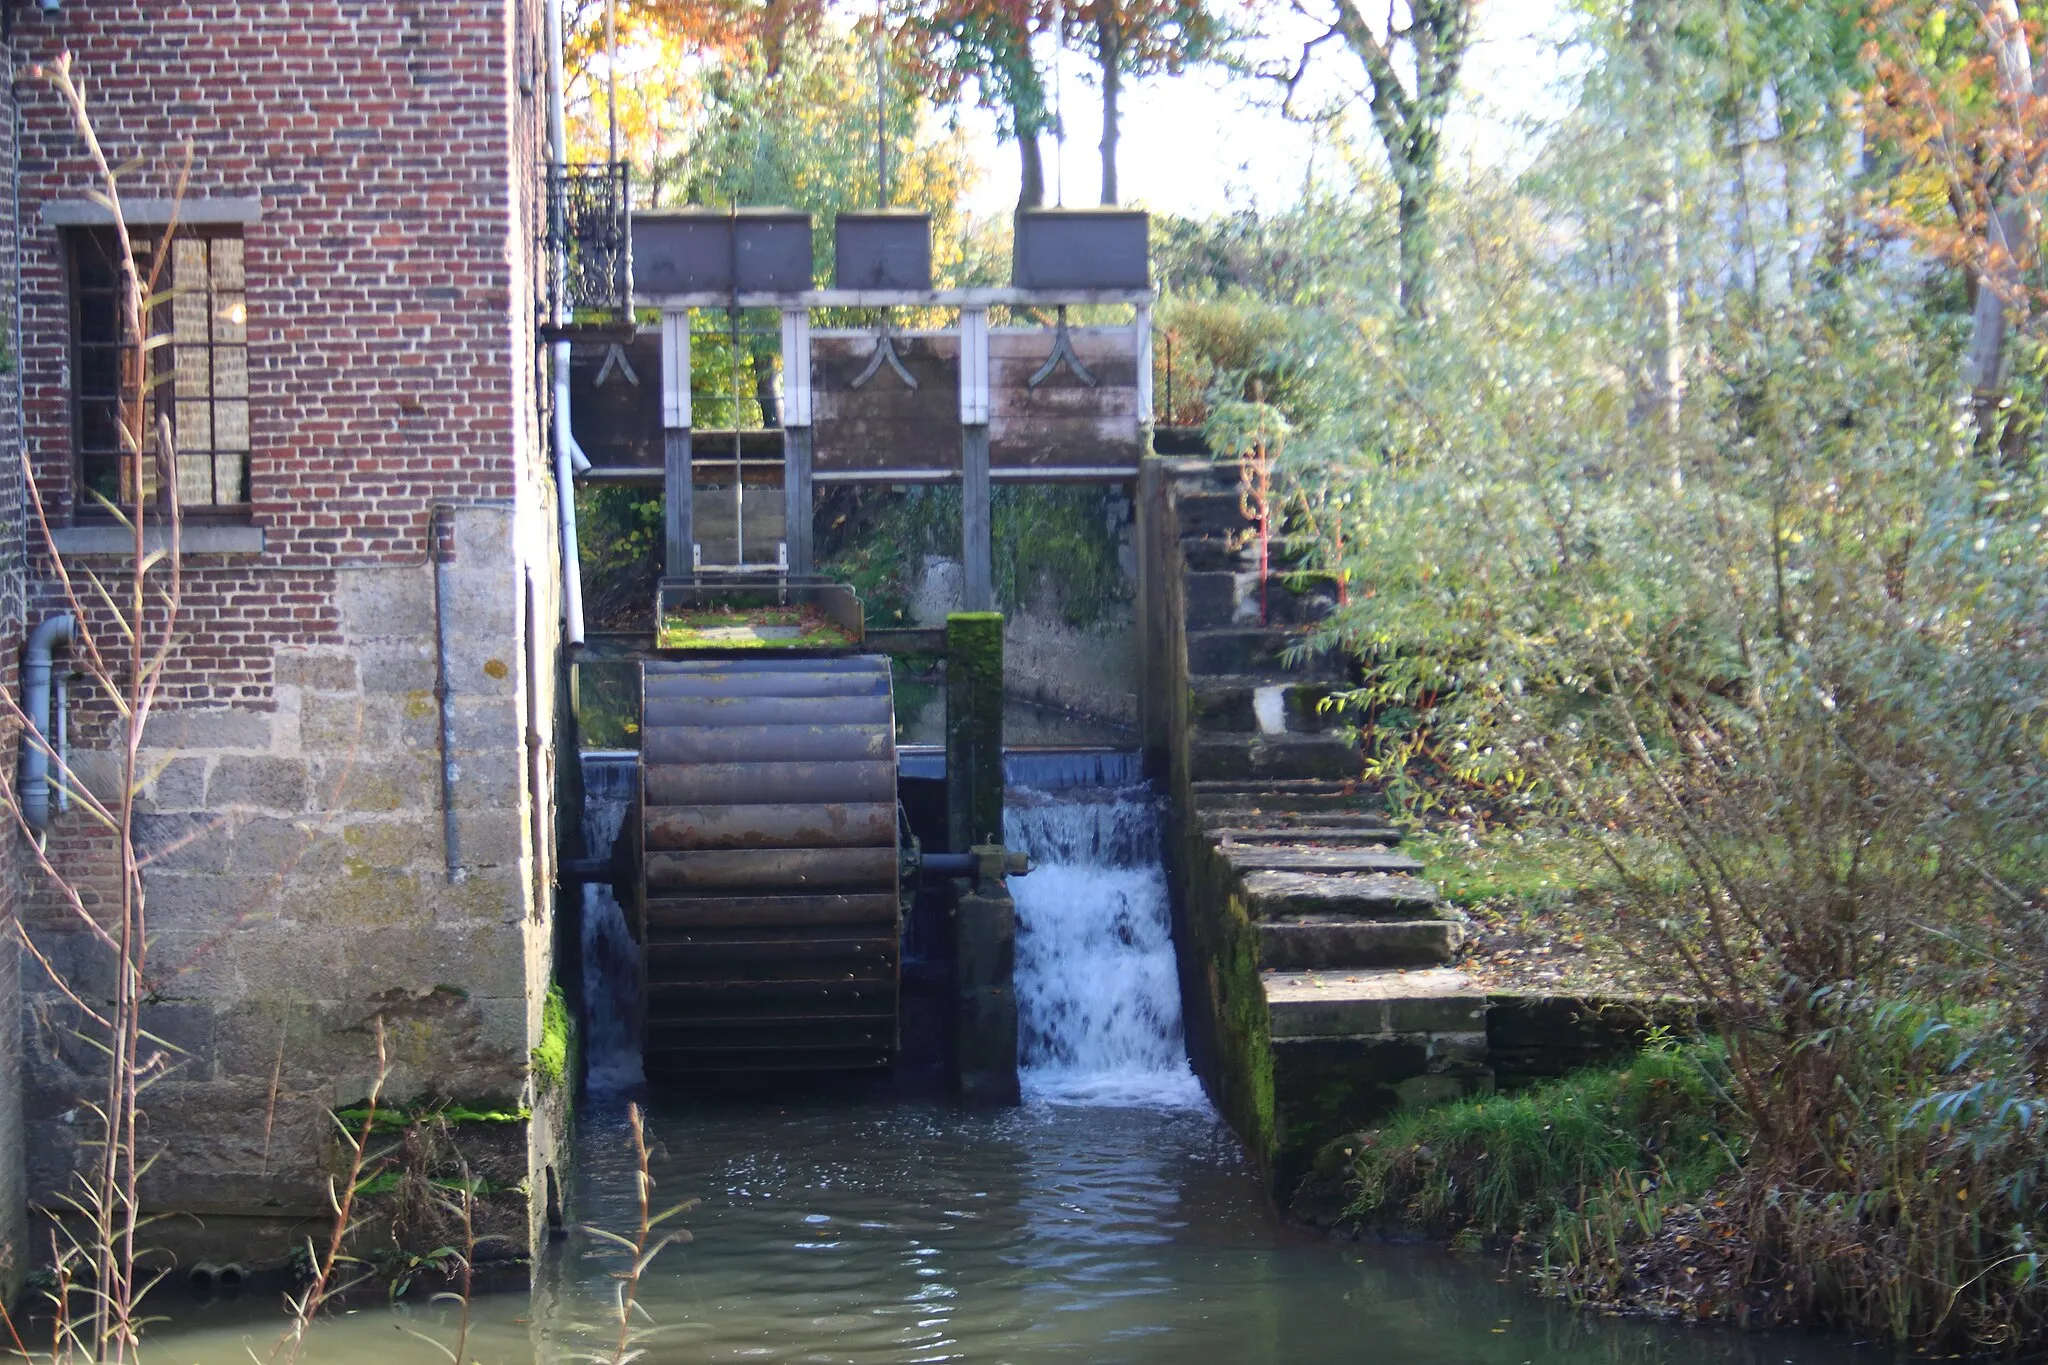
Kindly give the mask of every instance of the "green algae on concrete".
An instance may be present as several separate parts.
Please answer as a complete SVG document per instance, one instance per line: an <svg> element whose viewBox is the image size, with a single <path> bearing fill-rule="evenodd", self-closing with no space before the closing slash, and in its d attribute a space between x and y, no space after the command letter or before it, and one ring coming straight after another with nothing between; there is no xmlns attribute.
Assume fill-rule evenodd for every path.
<svg viewBox="0 0 2048 1365"><path fill-rule="evenodd" d="M562 1086L567 1076L570 1047L571 1021L564 994L559 984L550 984L543 1004L541 1040L531 1051L531 1063L536 1088L542 1095L551 1094Z"/></svg>
<svg viewBox="0 0 2048 1365"><path fill-rule="evenodd" d="M947 741L948 847L963 852L976 845L1002 842L1004 779L1002 770L1004 617L997 612L954 613L947 617Z"/></svg>
<svg viewBox="0 0 2048 1365"><path fill-rule="evenodd" d="M779 606L669 612L659 625L657 645L660 649L718 648L759 650L842 648L855 642L846 630L812 606Z"/></svg>
<svg viewBox="0 0 2048 1365"><path fill-rule="evenodd" d="M1184 821L1181 912L1199 976L1189 1022L1200 1028L1206 1064L1202 1069L1214 1102L1261 1170L1270 1172L1278 1140L1270 1015L1260 974L1258 930L1230 864ZM1182 810L1192 810L1192 796L1186 796Z"/></svg>

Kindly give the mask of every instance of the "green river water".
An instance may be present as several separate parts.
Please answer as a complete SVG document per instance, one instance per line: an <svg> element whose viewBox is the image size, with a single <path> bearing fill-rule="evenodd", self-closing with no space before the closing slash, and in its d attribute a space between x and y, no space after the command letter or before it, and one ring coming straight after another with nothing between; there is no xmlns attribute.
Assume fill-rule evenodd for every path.
<svg viewBox="0 0 2048 1365"><path fill-rule="evenodd" d="M1845 1365L1882 1359L1827 1338L1760 1335L1595 1317L1541 1296L1492 1256L1452 1257L1425 1246L1337 1244L1280 1223L1226 1130L1206 1112L1033 1104L1005 1114L972 1114L934 1103L818 1102L703 1110L654 1108L649 1117L658 1200L703 1199L686 1220L694 1240L657 1257L641 1290L647 1314L635 1346L644 1362L1035 1362L1436 1365ZM594 1234L578 1229L552 1251L533 1299L499 1294L477 1302L468 1358L486 1364L612 1356L611 1275L620 1265ZM320 1325L302 1358L334 1365L445 1361L456 1334L454 1308L362 1309ZM574 1203L593 1225L628 1232L635 1216L630 1138L619 1109L586 1114ZM244 1304L190 1312L144 1359L202 1365L264 1357L277 1327Z"/></svg>

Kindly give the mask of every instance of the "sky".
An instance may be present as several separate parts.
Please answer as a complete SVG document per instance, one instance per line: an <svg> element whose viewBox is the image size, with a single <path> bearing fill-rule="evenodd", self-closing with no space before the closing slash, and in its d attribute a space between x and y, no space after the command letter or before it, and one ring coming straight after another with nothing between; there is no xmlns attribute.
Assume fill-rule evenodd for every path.
<svg viewBox="0 0 2048 1365"><path fill-rule="evenodd" d="M1340 152L1317 144L1315 132L1274 110L1264 83L1210 69L1125 84L1119 174L1124 203L1196 217L1251 205L1268 211L1295 201L1308 177L1341 169ZM1528 154L1524 124L1562 113L1567 63L1558 49L1571 30L1562 0L1492 0L1480 8L1475 42L1461 82L1463 98L1446 129L1447 154L1490 164L1512 163ZM1044 143L1048 199L1079 207L1099 201L1101 106L1086 57L1069 51L1060 56L1055 84L1069 132L1062 148L1049 138ZM990 117L972 110L963 122L971 151L982 170L970 202L977 213L1005 212L1015 203L1018 173L1016 148L997 142ZM1256 40L1254 56L1281 56L1298 49L1300 37L1275 29ZM1316 58L1332 76L1357 79L1357 61L1333 43ZM1361 121L1357 131L1369 146L1373 137Z"/></svg>

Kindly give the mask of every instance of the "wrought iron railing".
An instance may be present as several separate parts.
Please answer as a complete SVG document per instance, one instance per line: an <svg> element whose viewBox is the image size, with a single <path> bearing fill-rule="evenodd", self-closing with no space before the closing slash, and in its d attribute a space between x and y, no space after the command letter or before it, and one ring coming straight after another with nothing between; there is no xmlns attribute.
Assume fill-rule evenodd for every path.
<svg viewBox="0 0 2048 1365"><path fill-rule="evenodd" d="M549 318L564 316L570 325L627 323L631 316L632 280L630 202L630 171L626 163L595 163L547 166L549 196L542 294Z"/></svg>

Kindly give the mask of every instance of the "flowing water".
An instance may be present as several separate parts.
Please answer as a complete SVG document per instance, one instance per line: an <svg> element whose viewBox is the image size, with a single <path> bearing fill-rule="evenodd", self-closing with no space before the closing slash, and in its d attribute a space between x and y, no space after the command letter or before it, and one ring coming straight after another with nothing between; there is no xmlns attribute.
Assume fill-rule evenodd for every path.
<svg viewBox="0 0 2048 1365"><path fill-rule="evenodd" d="M1020 917L1017 982L1026 1104L1010 1111L966 1111L940 1101L808 1092L777 1102L709 1104L657 1093L648 1111L656 1205L702 1199L682 1220L694 1240L659 1253L642 1281L633 1342L642 1362L1061 1362L1232 1365L1839 1365L1872 1359L1835 1342L1598 1319L1536 1296L1492 1258L1453 1259L1424 1247L1340 1246L1279 1224L1231 1135L1206 1103L1186 1063L1155 802L1124 767L1013 772L1061 791L1013 788L1005 837L1032 853L1035 871L1013 882ZM597 1229L630 1233L637 1215L635 1165L621 1101L594 1095L585 1105L570 1196L577 1227L542 1265L535 1297L481 1300L466 1357L481 1362L614 1358L617 1254ZM364 1311L318 1328L303 1360L351 1365L444 1361L457 1324L452 1306ZM244 1339L263 1353L275 1331L225 1323L171 1335L154 1357L204 1364L245 1360ZM609 966L590 977L591 990L614 988ZM585 935L593 958L609 930Z"/></svg>
<svg viewBox="0 0 2048 1365"><path fill-rule="evenodd" d="M583 1044L586 1086L593 1099L629 1094L645 1084L637 1034L638 956L623 911L610 885L591 883L583 886L581 941L583 1002ZM627 752L584 755L585 808L581 830L589 855L609 858L635 796L638 778L638 755Z"/></svg>

